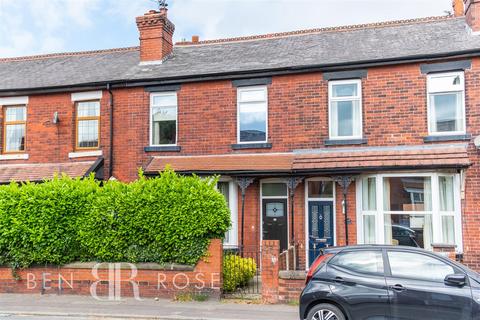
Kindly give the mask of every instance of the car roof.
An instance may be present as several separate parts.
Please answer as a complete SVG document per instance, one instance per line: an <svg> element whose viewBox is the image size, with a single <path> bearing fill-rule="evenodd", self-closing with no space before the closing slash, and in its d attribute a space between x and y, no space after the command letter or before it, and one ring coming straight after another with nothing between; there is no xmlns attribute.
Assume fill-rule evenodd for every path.
<svg viewBox="0 0 480 320"><path fill-rule="evenodd" d="M424 253L433 253L433 252L420 248L407 246L395 245L387 245L367 244L361 245L338 246L323 248L323 253L337 253L346 250L350 251L361 250L373 249L377 250L386 249L394 249L398 250L399 249L404 251L408 251Z"/></svg>

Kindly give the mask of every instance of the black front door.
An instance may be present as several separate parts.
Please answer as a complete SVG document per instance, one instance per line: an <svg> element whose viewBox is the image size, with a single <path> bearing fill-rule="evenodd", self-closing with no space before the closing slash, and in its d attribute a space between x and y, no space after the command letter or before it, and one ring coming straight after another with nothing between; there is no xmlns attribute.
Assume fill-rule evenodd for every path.
<svg viewBox="0 0 480 320"><path fill-rule="evenodd" d="M287 203L287 199L263 199L263 240L280 240L280 250L283 251L287 249L288 241L288 224Z"/></svg>
<svg viewBox="0 0 480 320"><path fill-rule="evenodd" d="M334 224L333 201L309 201L308 206L308 213L309 217L308 222L308 233L309 245L308 249L309 255L309 265L311 265L320 252L320 249L326 247L334 245Z"/></svg>
<svg viewBox="0 0 480 320"><path fill-rule="evenodd" d="M444 283L445 276L459 272L455 267L440 260L435 257L425 254L402 251L392 251L387 252L391 272L386 278L389 293L391 308L391 314L394 319L403 319L407 320L426 319L444 320L451 319L471 319L472 296L471 289L468 284L462 287L449 286Z"/></svg>

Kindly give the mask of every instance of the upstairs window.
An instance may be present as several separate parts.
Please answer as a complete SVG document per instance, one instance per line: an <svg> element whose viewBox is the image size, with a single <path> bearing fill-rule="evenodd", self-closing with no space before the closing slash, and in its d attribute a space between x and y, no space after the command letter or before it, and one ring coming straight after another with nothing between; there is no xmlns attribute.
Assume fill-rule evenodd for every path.
<svg viewBox="0 0 480 320"><path fill-rule="evenodd" d="M343 80L341 81L333 81L329 82L329 107L330 139L362 139L362 115L361 80Z"/></svg>
<svg viewBox="0 0 480 320"><path fill-rule="evenodd" d="M237 134L238 138L238 143L262 143L267 142L268 137L267 133L268 127L268 95L266 86L260 87L251 87L239 88L237 93L238 105L238 130Z"/></svg>
<svg viewBox="0 0 480 320"><path fill-rule="evenodd" d="M4 130L3 149L4 153L18 153L26 151L25 150L26 118L26 106L12 106L10 107L4 107Z"/></svg>
<svg viewBox="0 0 480 320"><path fill-rule="evenodd" d="M76 102L76 119L77 136L76 149L99 149L100 113L100 101L85 101L83 102Z"/></svg>
<svg viewBox="0 0 480 320"><path fill-rule="evenodd" d="M428 102L429 134L435 135L448 134L461 134L465 133L465 119L464 96L464 76L463 72L454 72L456 73L434 74L428 76L427 91L428 89Z"/></svg>
<svg viewBox="0 0 480 320"><path fill-rule="evenodd" d="M176 145L177 141L177 95L175 91L170 93L157 93L151 95L151 131L150 144L153 146L161 146Z"/></svg>

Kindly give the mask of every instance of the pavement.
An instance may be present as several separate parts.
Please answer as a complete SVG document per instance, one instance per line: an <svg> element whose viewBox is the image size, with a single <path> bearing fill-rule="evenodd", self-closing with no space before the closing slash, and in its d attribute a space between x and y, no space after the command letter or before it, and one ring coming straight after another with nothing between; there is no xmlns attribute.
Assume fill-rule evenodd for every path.
<svg viewBox="0 0 480 320"><path fill-rule="evenodd" d="M270 305L239 303L229 302L228 300L218 301L192 302L176 302L169 300L144 299L140 301L133 299L125 298L120 301L100 301L88 296L77 296L0 294L0 320L81 320L100 319L104 320L135 319L144 320L148 319L171 320L292 320L298 320L298 307L285 305Z"/></svg>

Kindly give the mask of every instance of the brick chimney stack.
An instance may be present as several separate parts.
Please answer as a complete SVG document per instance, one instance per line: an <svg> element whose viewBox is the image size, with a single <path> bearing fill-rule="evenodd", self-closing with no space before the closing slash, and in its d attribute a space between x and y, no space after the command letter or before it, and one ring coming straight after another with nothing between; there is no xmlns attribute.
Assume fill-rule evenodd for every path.
<svg viewBox="0 0 480 320"><path fill-rule="evenodd" d="M464 1L465 11L466 20L468 24L473 31L474 32L480 32L480 0L462 0Z"/></svg>
<svg viewBox="0 0 480 320"><path fill-rule="evenodd" d="M173 52L173 36L175 28L174 24L168 19L167 15L168 9L164 7L159 10L160 11L151 10L142 16L136 18L136 21L140 36L140 58L141 62L147 62L162 61Z"/></svg>
<svg viewBox="0 0 480 320"><path fill-rule="evenodd" d="M464 15L464 0L453 0L453 13L455 17L459 17Z"/></svg>

